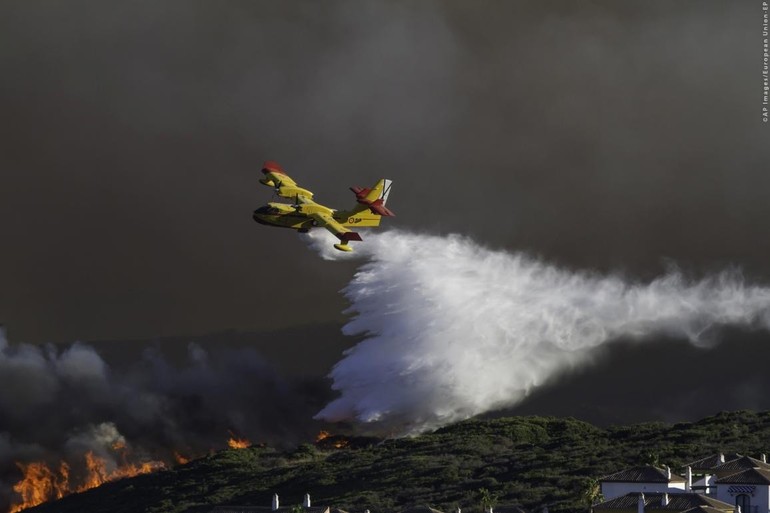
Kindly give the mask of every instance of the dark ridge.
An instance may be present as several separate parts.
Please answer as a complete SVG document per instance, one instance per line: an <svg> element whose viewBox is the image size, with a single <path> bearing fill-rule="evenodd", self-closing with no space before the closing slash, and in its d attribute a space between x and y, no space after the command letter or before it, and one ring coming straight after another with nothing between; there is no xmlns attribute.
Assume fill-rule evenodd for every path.
<svg viewBox="0 0 770 513"><path fill-rule="evenodd" d="M273 494L278 492L283 506L299 505L305 493L310 493L314 506L329 506L356 513L367 509L378 513L399 512L415 506L427 506L444 512L457 510L480 511L482 488L496 498L498 506L516 506L532 513L547 505L550 511L570 513L587 510L586 493L596 478L643 464L666 464L679 471L684 464L718 452L758 455L767 451L767 441L770 437L770 412L739 411L725 412L691 423L648 423L600 428L572 418L522 417L470 420L413 438L379 440L370 438L345 439L335 434L316 444L304 444L285 452L266 446L223 451L165 471L116 482L28 510L38 513L119 513L150 512L189 513L209 511L218 505L249 506L270 506ZM350 442L338 449L333 444L345 440Z"/></svg>

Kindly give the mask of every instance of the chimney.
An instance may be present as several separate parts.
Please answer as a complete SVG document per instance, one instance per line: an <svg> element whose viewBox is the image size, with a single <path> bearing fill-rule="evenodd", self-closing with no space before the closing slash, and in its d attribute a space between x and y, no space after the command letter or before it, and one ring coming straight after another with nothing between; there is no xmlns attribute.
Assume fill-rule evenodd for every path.
<svg viewBox="0 0 770 513"><path fill-rule="evenodd" d="M272 503L272 510L275 511L279 509L279 499L278 494L274 494L273 496Z"/></svg>
<svg viewBox="0 0 770 513"><path fill-rule="evenodd" d="M740 505L736 505L735 513L741 513L741 507Z"/></svg>
<svg viewBox="0 0 770 513"><path fill-rule="evenodd" d="M308 508L312 507L311 506L310 496L307 492L304 497L303 503L303 507Z"/></svg>
<svg viewBox="0 0 770 513"><path fill-rule="evenodd" d="M458 505L457 511L456 509L456 513L462 513L462 511L460 507Z"/></svg>
<svg viewBox="0 0 770 513"><path fill-rule="evenodd" d="M725 458L723 453L719 453L718 461L717 462L718 464L722 464L725 463Z"/></svg>
<svg viewBox="0 0 770 513"><path fill-rule="evenodd" d="M664 492L661 498L661 505L664 507L668 506L669 502L669 494Z"/></svg>
<svg viewBox="0 0 770 513"><path fill-rule="evenodd" d="M493 510L493 505L492 507L491 505L486 508L485 513L494 513Z"/></svg>
<svg viewBox="0 0 770 513"><path fill-rule="evenodd" d="M671 476L672 476L670 467L667 465L665 466L666 472L666 476L669 481L671 480Z"/></svg>
<svg viewBox="0 0 770 513"><path fill-rule="evenodd" d="M687 466L686 469L686 476L685 491L687 492L691 492L692 490L692 471L691 466Z"/></svg>
<svg viewBox="0 0 770 513"><path fill-rule="evenodd" d="M644 513L645 509L645 498L644 493L640 493L639 496L638 500L637 513Z"/></svg>
<svg viewBox="0 0 770 513"><path fill-rule="evenodd" d="M763 463L767 463L767 456L764 452L761 456L761 460Z"/></svg>

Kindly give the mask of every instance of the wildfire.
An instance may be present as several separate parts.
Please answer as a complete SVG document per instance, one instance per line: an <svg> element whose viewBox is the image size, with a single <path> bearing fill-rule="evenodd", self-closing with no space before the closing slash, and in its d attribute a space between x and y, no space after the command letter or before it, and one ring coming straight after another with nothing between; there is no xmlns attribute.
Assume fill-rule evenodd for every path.
<svg viewBox="0 0 770 513"><path fill-rule="evenodd" d="M176 461L179 465L183 465L189 462L190 458L184 456L178 452L174 451L174 457Z"/></svg>
<svg viewBox="0 0 770 513"><path fill-rule="evenodd" d="M228 441L228 446L232 449L244 449L249 447L253 444L247 439L238 438L233 435Z"/></svg>
<svg viewBox="0 0 770 513"><path fill-rule="evenodd" d="M107 471L107 461L94 455L90 450L85 456L87 471L87 475L82 485L77 488L77 492L82 492L100 486L106 482L131 477L156 471L165 468L165 463L157 461L150 461L139 464L125 463L111 471Z"/></svg>
<svg viewBox="0 0 770 513"><path fill-rule="evenodd" d="M52 470L45 462L35 462L27 464L17 463L24 476L13 488L21 497L21 503L11 505L9 513L15 513L48 501L59 499L72 493L80 492L97 487L107 482L152 472L165 468L165 463L157 461L149 461L138 464L124 462L112 470L108 470L108 462L90 451L85 454L85 476L80 486L70 486L70 466L65 462L61 462L57 471ZM125 461L125 452L122 457ZM120 449L125 449L124 444Z"/></svg>
<svg viewBox="0 0 770 513"><path fill-rule="evenodd" d="M12 488L22 497L22 503L11 505L9 513L15 513L24 509L40 504L49 500L61 498L69 493L69 467L65 462L61 462L58 473L52 472L45 463L37 462L28 464L16 463L25 477Z"/></svg>
<svg viewBox="0 0 770 513"><path fill-rule="evenodd" d="M344 437L339 435L332 435L329 431L321 430L316 437L316 443L320 443L323 442L323 445L328 448L330 446L339 449L346 447L350 444L350 441Z"/></svg>

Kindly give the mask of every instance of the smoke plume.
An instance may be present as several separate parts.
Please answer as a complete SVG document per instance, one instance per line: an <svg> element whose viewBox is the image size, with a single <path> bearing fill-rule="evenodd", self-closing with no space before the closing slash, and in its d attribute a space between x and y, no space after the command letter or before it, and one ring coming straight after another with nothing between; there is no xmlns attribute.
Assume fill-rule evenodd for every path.
<svg viewBox="0 0 770 513"><path fill-rule="evenodd" d="M318 413L317 418L333 421L350 420L401 433L416 433L517 403L532 391L570 368L588 363L601 347L620 339L644 341L655 335L682 337L703 348L719 341L719 327L730 325L770 329L770 288L746 284L736 268L698 280L688 279L675 269L649 283L634 282L619 276L605 276L561 269L522 254L490 250L460 236L437 237L392 231L370 235L355 249L367 258L343 293L350 302L351 319L343 329L346 335L365 334L365 340L349 350L329 375L340 396ZM326 234L314 233L311 240L325 258L335 258Z"/></svg>
<svg viewBox="0 0 770 513"><path fill-rule="evenodd" d="M9 343L0 327L0 512L19 499L11 487L20 480L20 469L33 462L42 462L54 470L63 462L71 469L72 490L81 485L86 469L85 455L90 454L103 462L105 475L113 474L119 466L132 463L167 466L181 460L204 455L213 449L223 449L231 436L245 437L255 443L288 444L311 439L313 428L307 421L324 402L319 384L281 376L253 350L232 348L209 352L195 344L190 344L186 361L176 364L169 361L155 348L146 350L138 361L111 366L89 345L76 343L66 348Z"/></svg>

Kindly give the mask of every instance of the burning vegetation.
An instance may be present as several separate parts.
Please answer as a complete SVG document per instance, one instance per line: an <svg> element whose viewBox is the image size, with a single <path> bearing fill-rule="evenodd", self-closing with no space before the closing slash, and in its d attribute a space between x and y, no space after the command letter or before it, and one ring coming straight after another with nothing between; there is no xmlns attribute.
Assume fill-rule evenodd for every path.
<svg viewBox="0 0 770 513"><path fill-rule="evenodd" d="M252 446L252 442L245 438L241 438L237 436L231 431L229 431L230 437L227 442L229 449L244 449Z"/></svg>
<svg viewBox="0 0 770 513"><path fill-rule="evenodd" d="M40 461L16 464L23 477L12 487L18 498L9 508L9 513L15 513L42 503L59 499L71 494L83 492L109 482L166 469L176 464L181 465L188 463L194 456L184 455L178 451L173 451L166 462L157 459L133 457L124 438L118 437L98 451L88 450L79 461L62 461L55 463ZM340 449L360 445L370 445L373 440L352 438L321 431L316 437L316 446L325 449ZM251 441L228 430L230 436L225 442L230 449L243 449L254 446Z"/></svg>
<svg viewBox="0 0 770 513"><path fill-rule="evenodd" d="M75 485L71 480L72 475L70 465L63 461L59 463L58 469L53 469L44 462L35 462L27 464L17 463L18 468L22 471L23 477L13 488L15 492L19 494L21 501L11 505L9 512L14 513L37 505L47 501L56 500L72 493L82 492L99 486L107 482L152 472L166 468L165 462L157 461L145 461L141 463L131 463L127 461L127 453L124 446L120 449L122 463L116 464L106 458L100 457L89 451L85 454L79 484Z"/></svg>
<svg viewBox="0 0 770 513"><path fill-rule="evenodd" d="M109 445L104 456L97 455L93 450L87 450L81 461L69 463L61 460L56 466L43 461L27 463L17 462L16 464L22 474L22 478L12 488L19 498L10 505L9 513L16 513L43 503L60 499L70 494L83 492L109 482L166 469L176 464L183 465L193 459L175 450L169 462L146 458L133 458L124 439L120 438ZM230 432L231 437L226 442L231 449L240 449L249 447L253 444L247 439L238 437Z"/></svg>
<svg viewBox="0 0 770 513"><path fill-rule="evenodd" d="M321 430L316 437L316 446L326 449L341 449L350 445L350 439L341 435L334 435L325 430Z"/></svg>
<svg viewBox="0 0 770 513"><path fill-rule="evenodd" d="M72 492L69 487L69 467L65 462L61 462L57 473L51 470L45 463L40 462L28 463L30 464L16 463L25 477L12 488L21 496L21 503L12 504L9 511L14 513L50 500L58 499Z"/></svg>

